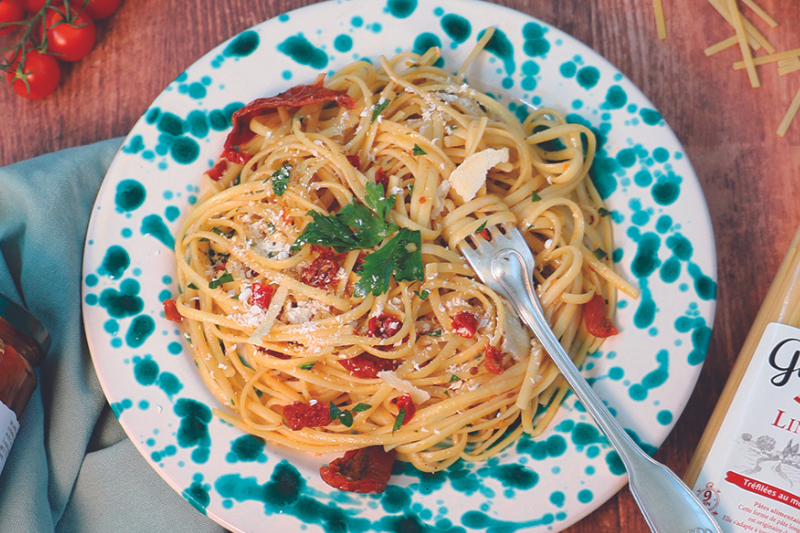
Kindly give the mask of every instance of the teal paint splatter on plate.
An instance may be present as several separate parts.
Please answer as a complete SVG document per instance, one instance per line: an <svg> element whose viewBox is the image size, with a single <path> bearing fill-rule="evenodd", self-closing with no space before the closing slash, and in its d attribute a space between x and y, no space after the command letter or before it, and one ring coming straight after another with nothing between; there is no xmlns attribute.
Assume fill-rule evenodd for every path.
<svg viewBox="0 0 800 533"><path fill-rule="evenodd" d="M107 276L113 279L117 279L121 278L125 271L130 265L130 257L128 253L123 247L117 245L113 245L108 248L100 266L98 270L98 274Z"/></svg>
<svg viewBox="0 0 800 533"><path fill-rule="evenodd" d="M159 241L170 250L173 250L175 245L174 239L165 223L161 217L157 215L148 215L143 219L140 231L144 235L151 235Z"/></svg>
<svg viewBox="0 0 800 533"><path fill-rule="evenodd" d="M387 11L393 16L400 19L408 18L417 9L417 0L388 0L387 5Z"/></svg>
<svg viewBox="0 0 800 533"><path fill-rule="evenodd" d="M126 179L119 182L116 188L116 192L114 200L116 209L121 212L130 212L139 208L144 202L147 196L145 187L138 181L130 179Z"/></svg>
<svg viewBox="0 0 800 533"><path fill-rule="evenodd" d="M318 70L324 69L328 64L328 55L321 49L316 47L301 33L294 36L289 37L277 46L278 51L288 56L301 65L305 65Z"/></svg>
<svg viewBox="0 0 800 533"><path fill-rule="evenodd" d="M514 48L505 33L497 28L494 33L485 46L485 50L498 58L503 63L506 74L511 75L516 71L516 65L514 55ZM477 37L479 39L483 37L485 30L482 30Z"/></svg>
<svg viewBox="0 0 800 533"><path fill-rule="evenodd" d="M150 316L146 315L135 316L125 336L125 340L127 345L132 348L139 348L155 330L155 322Z"/></svg>
<svg viewBox="0 0 800 533"><path fill-rule="evenodd" d="M181 398L175 404L173 409L176 415L181 418L180 425L177 432L177 444L184 448L195 448L191 455L192 459L197 463L204 463L208 460L211 443L208 426L212 419L212 412L207 406L195 400Z"/></svg>
<svg viewBox="0 0 800 533"><path fill-rule="evenodd" d="M669 377L669 353L665 350L660 350L656 355L656 360L658 367L645 375L640 383L632 385L629 389L629 396L636 401L642 401L646 399L650 390L660 387L666 382Z"/></svg>
<svg viewBox="0 0 800 533"><path fill-rule="evenodd" d="M459 44L464 42L470 37L472 30L470 22L465 18L456 14L447 14L442 17L440 23L443 30L452 40Z"/></svg>
<svg viewBox="0 0 800 533"><path fill-rule="evenodd" d="M229 43L223 51L223 55L226 57L245 57L250 55L258 48L260 41L259 34L251 29L240 34Z"/></svg>

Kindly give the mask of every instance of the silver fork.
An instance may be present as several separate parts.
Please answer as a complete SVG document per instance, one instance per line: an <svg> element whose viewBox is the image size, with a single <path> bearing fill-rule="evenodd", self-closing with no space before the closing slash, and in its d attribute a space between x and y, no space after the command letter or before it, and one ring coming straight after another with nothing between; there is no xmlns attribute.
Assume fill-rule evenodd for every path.
<svg viewBox="0 0 800 533"><path fill-rule="evenodd" d="M656 533L691 533L697 531L709 533L723 533L704 505L699 501L692 490L680 480L676 474L644 453L620 426L583 377L550 328L533 287L534 257L517 228L505 226L489 227L491 241L475 234L469 238L475 249L466 240L459 245L459 250L485 284L512 303L522 320L528 325L547 351L576 395L618 452L627 471L630 489L651 530Z"/></svg>

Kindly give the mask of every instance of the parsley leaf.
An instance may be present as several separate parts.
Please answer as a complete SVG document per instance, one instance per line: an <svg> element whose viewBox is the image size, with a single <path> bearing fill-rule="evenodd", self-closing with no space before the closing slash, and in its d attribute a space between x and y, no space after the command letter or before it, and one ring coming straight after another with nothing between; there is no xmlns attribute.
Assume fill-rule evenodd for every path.
<svg viewBox="0 0 800 533"><path fill-rule="evenodd" d="M299 365L298 368L305 370L309 370L317 363L313 362L309 362L311 363L307 363Z"/></svg>
<svg viewBox="0 0 800 533"><path fill-rule="evenodd" d="M367 205L384 221L391 210L392 210L395 204L395 196L391 195L385 198L383 186L370 182L366 182L366 193L365 197Z"/></svg>
<svg viewBox="0 0 800 533"><path fill-rule="evenodd" d="M374 215L372 211L366 206L360 203L354 202L344 207L337 216L346 225L353 228L357 228L353 234L354 237L359 244L355 249L367 249L375 246L398 229L396 225ZM394 202L393 196L391 201Z"/></svg>
<svg viewBox="0 0 800 533"><path fill-rule="evenodd" d="M350 410L354 413L366 411L372 408L372 406L368 404L363 403L359 403Z"/></svg>
<svg viewBox="0 0 800 533"><path fill-rule="evenodd" d="M273 192L278 196L282 196L288 188L288 184L290 177L289 171L293 168L291 164L285 162L280 168L271 175Z"/></svg>
<svg viewBox="0 0 800 533"><path fill-rule="evenodd" d="M439 329L435 329L424 333L423 335L425 335L438 338L442 336L443 334L443 330Z"/></svg>
<svg viewBox="0 0 800 533"><path fill-rule="evenodd" d="M485 230L488 221L484 221L474 233L479 233Z"/></svg>
<svg viewBox="0 0 800 533"><path fill-rule="evenodd" d="M314 211L307 212L314 220L306 226L303 232L291 246L291 251L298 251L305 243L316 244L333 248L338 253L371 248L377 245L390 235L398 230L397 225L385 221L385 217L395 204L395 196L384 198L379 185L367 183L366 202L374 209L375 213L363 204L356 202L346 205L338 214L326 216Z"/></svg>
<svg viewBox="0 0 800 533"><path fill-rule="evenodd" d="M453 374L450 379L449 382L450 383L456 382L462 380L457 375Z"/></svg>
<svg viewBox="0 0 800 533"><path fill-rule="evenodd" d="M187 286L187 288L196 290L199 288L193 283L189 283Z"/></svg>
<svg viewBox="0 0 800 533"><path fill-rule="evenodd" d="M532 193L531 201L534 202L540 201L542 199L538 192L534 190Z"/></svg>
<svg viewBox="0 0 800 533"><path fill-rule="evenodd" d="M603 217L609 216L613 213L612 212L603 207L600 207L598 211L600 216Z"/></svg>
<svg viewBox="0 0 800 533"><path fill-rule="evenodd" d="M401 408L399 411L397 416L393 425L392 433L393 433L401 427L405 418L406 413L405 408Z"/></svg>
<svg viewBox="0 0 800 533"><path fill-rule="evenodd" d="M349 226L340 220L339 215L327 216L321 214L315 211L309 211L308 214L313 218L313 222L309 223L306 227L303 232L291 246L291 251L298 251L305 243L317 244L333 248L338 253L354 250L360 248L360 244L354 233Z"/></svg>
<svg viewBox="0 0 800 533"><path fill-rule="evenodd" d="M329 415L332 420L338 420L347 427L351 427L353 423L353 417L352 413L348 410L342 410L337 407L334 402L330 402L329 407Z"/></svg>
<svg viewBox="0 0 800 533"><path fill-rule="evenodd" d="M354 292L356 296L360 297L371 293L376 296L388 291L391 278L393 274L396 281L424 281L424 270L421 253L421 232L403 228L391 240L378 250L366 256L362 268L361 279L356 283Z"/></svg>
<svg viewBox="0 0 800 533"><path fill-rule="evenodd" d="M423 149L419 146L419 145L415 143L413 147L413 152L412 150L413 155L425 155L428 153Z"/></svg>
<svg viewBox="0 0 800 533"><path fill-rule="evenodd" d="M425 289L421 291L414 291L414 295L415 293L420 299L424 301L427 300L428 297L430 293L429 289Z"/></svg>
<svg viewBox="0 0 800 533"><path fill-rule="evenodd" d="M223 236L229 239L233 237L235 235L235 231L231 230L228 232L223 231L221 228L217 227L213 227L212 229L211 227L211 232L221 236Z"/></svg>
<svg viewBox="0 0 800 533"><path fill-rule="evenodd" d="M208 287L211 289L217 288L223 284L229 282L234 281L233 275L225 270L218 278L216 278L209 282Z"/></svg>
<svg viewBox="0 0 800 533"><path fill-rule="evenodd" d="M371 118L371 123L373 123L383 111L387 108L391 101L391 100L381 97L378 103L373 106L373 110Z"/></svg>
<svg viewBox="0 0 800 533"><path fill-rule="evenodd" d="M607 257L607 255L605 251L600 248L598 248L593 251L593 253L598 260L601 260Z"/></svg>

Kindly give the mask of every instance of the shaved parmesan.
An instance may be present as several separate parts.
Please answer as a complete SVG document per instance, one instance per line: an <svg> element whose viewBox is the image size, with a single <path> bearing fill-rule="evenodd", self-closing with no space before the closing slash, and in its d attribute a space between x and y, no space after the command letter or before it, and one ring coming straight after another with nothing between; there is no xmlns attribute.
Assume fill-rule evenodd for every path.
<svg viewBox="0 0 800 533"><path fill-rule="evenodd" d="M510 307L504 303L505 312L504 329L504 335L501 347L502 352L511 354L513 358L517 361L521 360L530 354L530 347L531 337L527 328L521 324L520 320Z"/></svg>
<svg viewBox="0 0 800 533"><path fill-rule="evenodd" d="M509 162L509 150L505 147L498 150L489 148L468 156L451 174L449 178L451 190L459 196L464 203L473 199L485 183L488 171L499 163Z"/></svg>
<svg viewBox="0 0 800 533"><path fill-rule="evenodd" d="M420 405L430 398L430 394L427 392L414 386L411 382L399 378L394 371L383 371L377 373L378 377L395 389L401 392L409 394L416 405Z"/></svg>

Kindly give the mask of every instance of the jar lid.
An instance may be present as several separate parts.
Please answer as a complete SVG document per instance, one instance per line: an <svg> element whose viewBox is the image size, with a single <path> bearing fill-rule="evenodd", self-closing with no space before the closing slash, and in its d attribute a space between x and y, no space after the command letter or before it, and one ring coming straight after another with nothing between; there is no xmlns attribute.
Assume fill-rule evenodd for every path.
<svg viewBox="0 0 800 533"><path fill-rule="evenodd" d="M29 312L24 308L0 294L0 317L13 326L31 338L38 346L43 357L48 352L51 342L50 335L43 325Z"/></svg>

